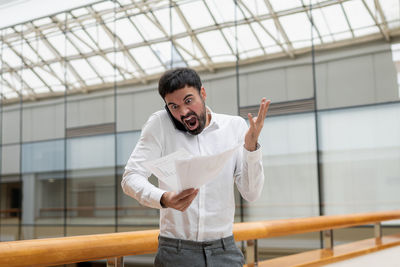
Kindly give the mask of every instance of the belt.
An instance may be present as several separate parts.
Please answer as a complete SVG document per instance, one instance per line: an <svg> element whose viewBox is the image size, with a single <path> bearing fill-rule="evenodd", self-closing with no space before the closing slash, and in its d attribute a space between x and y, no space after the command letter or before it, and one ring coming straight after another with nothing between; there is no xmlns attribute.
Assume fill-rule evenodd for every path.
<svg viewBox="0 0 400 267"><path fill-rule="evenodd" d="M159 246L167 246L174 247L178 249L203 249L224 248L228 247L235 246L235 242L233 236L234 235L227 237L219 239L208 241L202 241L198 242L198 241L187 240L177 239L160 236L159 237Z"/></svg>

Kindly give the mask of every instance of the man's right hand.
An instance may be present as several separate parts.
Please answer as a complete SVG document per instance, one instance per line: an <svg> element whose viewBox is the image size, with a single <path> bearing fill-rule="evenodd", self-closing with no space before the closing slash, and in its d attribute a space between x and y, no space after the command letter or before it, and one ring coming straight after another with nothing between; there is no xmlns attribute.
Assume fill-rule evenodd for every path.
<svg viewBox="0 0 400 267"><path fill-rule="evenodd" d="M173 192L165 192L162 196L160 201L163 207L168 208L172 208L178 210L182 212L186 210L190 205L199 192L199 189L190 188L192 189L187 189L179 193Z"/></svg>

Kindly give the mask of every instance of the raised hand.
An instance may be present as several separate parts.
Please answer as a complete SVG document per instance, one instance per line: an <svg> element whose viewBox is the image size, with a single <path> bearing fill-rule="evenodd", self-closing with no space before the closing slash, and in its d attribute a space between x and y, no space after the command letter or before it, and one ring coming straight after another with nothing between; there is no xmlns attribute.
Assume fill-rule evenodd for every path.
<svg viewBox="0 0 400 267"><path fill-rule="evenodd" d="M248 151L252 151L256 150L258 139L258 138L263 127L264 121L271 101L270 100L266 100L266 98L262 98L257 117L252 117L251 113L248 113L249 125L249 129L246 134L245 137L245 147Z"/></svg>
<svg viewBox="0 0 400 267"><path fill-rule="evenodd" d="M196 196L197 196L199 189L195 189L191 188L192 189L186 189L179 193L173 192L165 192L162 196L160 201L163 206L167 208L172 208L183 212L184 211L188 208Z"/></svg>

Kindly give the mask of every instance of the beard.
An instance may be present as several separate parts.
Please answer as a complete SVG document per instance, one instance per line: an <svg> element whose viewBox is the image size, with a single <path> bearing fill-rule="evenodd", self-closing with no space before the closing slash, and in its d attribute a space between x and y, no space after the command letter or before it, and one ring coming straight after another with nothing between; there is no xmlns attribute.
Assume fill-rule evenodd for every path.
<svg viewBox="0 0 400 267"><path fill-rule="evenodd" d="M181 121L183 125L187 131L188 132L193 135L197 135L201 133L204 129L206 125L206 110L204 100L203 103L203 109L201 113L199 115L192 111L185 115L186 116L181 116Z"/></svg>

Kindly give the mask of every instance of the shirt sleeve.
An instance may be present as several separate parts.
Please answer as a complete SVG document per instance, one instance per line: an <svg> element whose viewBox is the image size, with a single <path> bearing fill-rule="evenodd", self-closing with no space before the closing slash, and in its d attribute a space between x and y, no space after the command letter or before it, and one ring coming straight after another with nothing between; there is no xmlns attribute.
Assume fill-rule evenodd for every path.
<svg viewBox="0 0 400 267"><path fill-rule="evenodd" d="M151 173L140 164L145 161L155 159L160 157L162 152L161 140L162 134L162 130L160 118L154 113L147 121L142 130L141 136L126 165L121 184L124 193L136 199L141 204L149 207L161 209L162 208L160 201L161 197L165 191L160 189L149 182L148 179L150 177Z"/></svg>
<svg viewBox="0 0 400 267"><path fill-rule="evenodd" d="M262 154L261 147L258 143L256 151L249 151L243 146L242 150L239 150L237 158L235 173L235 181L238 189L243 198L249 201L253 201L257 200L260 196L263 188L264 182L264 173L262 159ZM244 137L247 131L248 127L245 121L241 118L241 127L239 127L242 131L240 137L240 142L244 142Z"/></svg>

